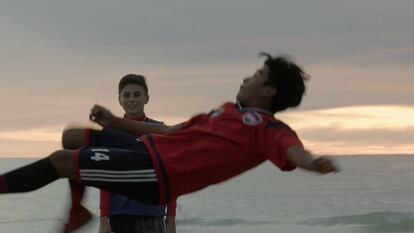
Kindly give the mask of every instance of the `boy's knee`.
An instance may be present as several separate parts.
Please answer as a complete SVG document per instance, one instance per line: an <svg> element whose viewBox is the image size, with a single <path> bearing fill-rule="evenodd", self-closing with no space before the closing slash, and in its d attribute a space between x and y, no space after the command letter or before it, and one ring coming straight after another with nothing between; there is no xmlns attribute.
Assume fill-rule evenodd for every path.
<svg viewBox="0 0 414 233"><path fill-rule="evenodd" d="M63 148L68 149L76 149L82 146L83 146L84 139L84 135L85 129L68 128L70 129L65 129L62 134L62 144Z"/></svg>
<svg viewBox="0 0 414 233"><path fill-rule="evenodd" d="M58 150L49 155L49 159L50 159L53 166L56 170L60 177L64 177L73 178L74 176L73 157L74 151L72 150Z"/></svg>

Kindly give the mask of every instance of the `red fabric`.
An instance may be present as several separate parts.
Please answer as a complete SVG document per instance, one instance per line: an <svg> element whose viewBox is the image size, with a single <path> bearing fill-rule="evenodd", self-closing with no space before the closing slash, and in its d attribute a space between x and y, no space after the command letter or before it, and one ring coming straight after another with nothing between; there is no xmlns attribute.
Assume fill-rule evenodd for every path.
<svg viewBox="0 0 414 233"><path fill-rule="evenodd" d="M153 147L148 144L146 144L146 146L149 152L152 156L151 157L153 166L158 180L157 184L158 184L160 204L163 204L167 202L167 198L165 195L166 189L165 191L164 181L164 177L161 172L161 169L159 165L160 164L157 155L156 157L157 152L153 151ZM143 142L146 143L146 141Z"/></svg>
<svg viewBox="0 0 414 233"><path fill-rule="evenodd" d="M176 216L176 212L177 202L175 198L174 200L170 201L167 205L167 216Z"/></svg>
<svg viewBox="0 0 414 233"><path fill-rule="evenodd" d="M109 192L101 190L100 193L100 216L103 217L109 216L109 213L112 194Z"/></svg>
<svg viewBox="0 0 414 233"><path fill-rule="evenodd" d="M224 181L256 166L269 159L282 170L289 170L295 168L288 161L286 157L286 150L289 146L301 143L295 133L288 127L280 121L274 118L273 114L239 108L234 103L227 103L209 115L205 114L198 115L189 120L179 132L166 135L145 135L143 139L154 160L157 156L154 149L158 150L168 177L171 199L183 194L193 192L213 184ZM156 148L151 148L150 136ZM155 167L156 171L161 168Z"/></svg>
<svg viewBox="0 0 414 233"><path fill-rule="evenodd" d="M124 114L124 118L131 119L129 120L142 121L142 122L146 121L146 116L144 112L143 114L142 114L138 116L131 116Z"/></svg>
<svg viewBox="0 0 414 233"><path fill-rule="evenodd" d="M70 233L75 231L84 225L92 219L92 214L85 208L81 206L77 209L71 209L70 213L69 214L69 218L64 226L63 233Z"/></svg>
<svg viewBox="0 0 414 233"><path fill-rule="evenodd" d="M2 174L2 176L0 176L0 193L6 193L8 192L8 188L5 180L5 178Z"/></svg>
<svg viewBox="0 0 414 233"><path fill-rule="evenodd" d="M73 163L73 167L75 175L75 177L76 181L81 182L79 167L79 156L80 150L78 149L74 151L73 156L73 160L72 158Z"/></svg>
<svg viewBox="0 0 414 233"><path fill-rule="evenodd" d="M80 183L81 181L79 169L79 149L74 151L72 160L73 162L73 168L75 175L75 180L70 180L69 182L71 193L71 202L72 200L71 207L71 212L75 212L81 208L84 208L81 206L81 202L83 198L85 190L85 186Z"/></svg>
<svg viewBox="0 0 414 233"><path fill-rule="evenodd" d="M71 196L72 203L71 207L71 211L73 211L79 209L81 206L81 202L83 198L85 190L85 186L76 181L72 180L68 183L70 184Z"/></svg>
<svg viewBox="0 0 414 233"><path fill-rule="evenodd" d="M263 153L266 154L268 159L275 165L281 168L281 170L286 171L292 170L296 167L294 165L290 164L285 155L289 147L295 145L302 145L297 136L296 133L290 130L278 130L278 133L274 133L275 130L268 129L262 134L267 134L263 139ZM278 166L283 163L284 166ZM276 144L273 142L279 142ZM282 154L284 156L278 156Z"/></svg>

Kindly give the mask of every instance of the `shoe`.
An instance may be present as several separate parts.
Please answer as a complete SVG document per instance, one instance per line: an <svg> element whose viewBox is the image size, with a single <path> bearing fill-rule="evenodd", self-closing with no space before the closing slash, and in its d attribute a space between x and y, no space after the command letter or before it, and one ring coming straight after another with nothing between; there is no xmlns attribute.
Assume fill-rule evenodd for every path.
<svg viewBox="0 0 414 233"><path fill-rule="evenodd" d="M68 222L64 225L63 233L70 233L78 229L87 223L92 219L92 215L87 209L82 206L81 206L75 210L71 210L70 213Z"/></svg>

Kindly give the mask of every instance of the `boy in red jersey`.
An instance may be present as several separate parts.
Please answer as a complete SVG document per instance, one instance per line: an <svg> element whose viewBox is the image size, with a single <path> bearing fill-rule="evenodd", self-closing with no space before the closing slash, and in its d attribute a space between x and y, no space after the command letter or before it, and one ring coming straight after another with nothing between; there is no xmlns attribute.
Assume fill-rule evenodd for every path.
<svg viewBox="0 0 414 233"><path fill-rule="evenodd" d="M305 83L307 76L299 66L284 57L273 57L267 54L262 54L267 56L264 66L257 70L251 77L245 78L237 95L237 103L226 103L208 114L200 114L183 123L172 126L149 124L116 117L103 107L95 105L91 110L90 119L105 127L112 127L137 135L144 135L131 144L130 149L123 149L107 147L85 147L78 150L60 150L53 153L48 157L25 167L20 168L0 176L0 192L6 193L32 191L39 188L59 178L65 177L77 181L86 186L94 186L115 193L121 194L145 203L154 204L164 204L182 195L202 189L210 185L224 181L269 160L282 170L291 170L297 167L323 174L339 171L331 159L324 157L315 157L305 149L294 131L282 122L274 118L274 113L299 105L306 90ZM83 129L74 129L64 132L63 142L81 146L84 139Z"/></svg>

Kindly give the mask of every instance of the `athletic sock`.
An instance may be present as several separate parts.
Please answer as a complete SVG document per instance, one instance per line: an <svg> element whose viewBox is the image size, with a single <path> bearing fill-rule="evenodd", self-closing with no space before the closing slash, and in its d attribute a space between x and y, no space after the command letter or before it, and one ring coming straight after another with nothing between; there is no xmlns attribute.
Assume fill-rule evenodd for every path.
<svg viewBox="0 0 414 233"><path fill-rule="evenodd" d="M69 214L69 218L66 224L64 224L62 233L70 233L80 228L90 221L92 219L92 215L85 207L81 206L75 210L71 210Z"/></svg>
<svg viewBox="0 0 414 233"><path fill-rule="evenodd" d="M80 208L81 206L81 202L84 195L85 190L85 186L76 181L72 180L69 181L69 182L71 193L71 211L73 211Z"/></svg>
<svg viewBox="0 0 414 233"><path fill-rule="evenodd" d="M69 180L70 189L71 193L71 205L67 222L64 226L63 233L69 233L74 231L82 226L91 220L92 216L90 212L84 207L81 204L82 199L84 195L85 190L85 186L80 183L77 181L73 180Z"/></svg>
<svg viewBox="0 0 414 233"><path fill-rule="evenodd" d="M26 166L17 169L0 176L0 193L16 193L27 192L35 190L40 188L58 179L59 176L56 170L53 166L49 158L44 158Z"/></svg>
<svg viewBox="0 0 414 233"><path fill-rule="evenodd" d="M8 191L7 185L5 180L4 175L0 175L0 193L7 193Z"/></svg>

